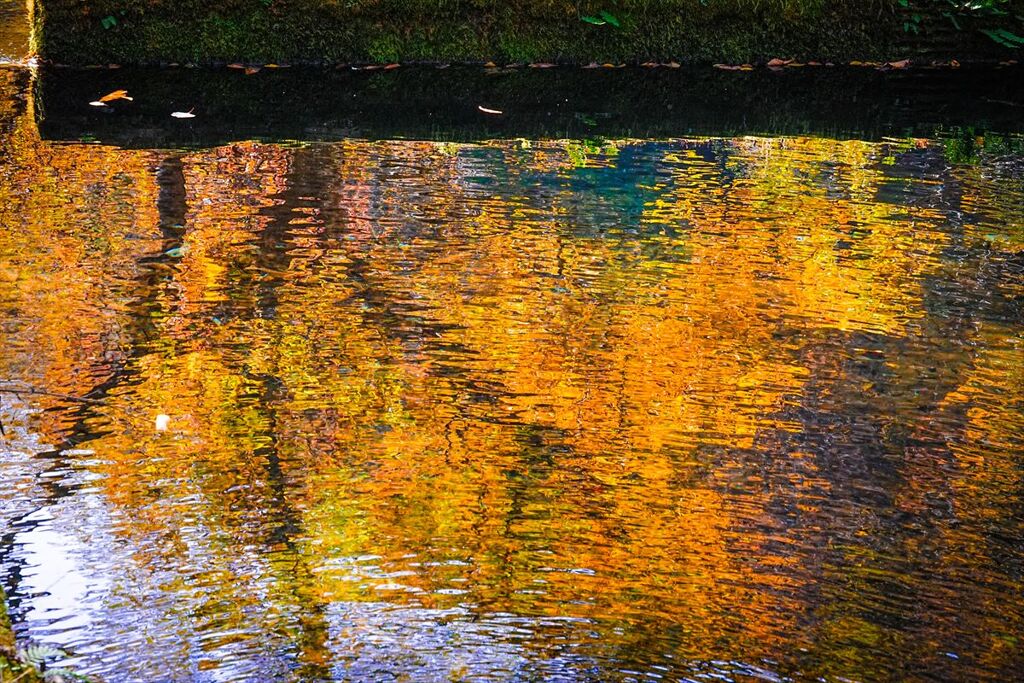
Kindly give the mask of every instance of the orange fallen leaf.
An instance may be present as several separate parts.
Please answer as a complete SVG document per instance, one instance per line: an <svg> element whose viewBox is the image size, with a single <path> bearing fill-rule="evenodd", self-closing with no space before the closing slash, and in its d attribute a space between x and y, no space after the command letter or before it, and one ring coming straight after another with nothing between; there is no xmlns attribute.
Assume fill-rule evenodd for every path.
<svg viewBox="0 0 1024 683"><path fill-rule="evenodd" d="M903 69L908 67L910 63L910 59L902 59L904 60L892 61L887 63L888 66L894 69Z"/></svg>
<svg viewBox="0 0 1024 683"><path fill-rule="evenodd" d="M243 64L239 63L231 63L227 65L228 68L241 70L246 68Z"/></svg>
<svg viewBox="0 0 1024 683"><path fill-rule="evenodd" d="M280 68L278 64L274 63L269 63L264 65L264 68L273 69Z"/></svg>
<svg viewBox="0 0 1024 683"><path fill-rule="evenodd" d="M653 62L648 61L641 64L642 67L652 68L655 67L659 67L660 65L659 63Z"/></svg>
<svg viewBox="0 0 1024 683"><path fill-rule="evenodd" d="M794 60L785 60L778 58L773 58L766 64L770 68L783 67L792 62Z"/></svg>
<svg viewBox="0 0 1024 683"><path fill-rule="evenodd" d="M497 66L493 61L489 61L483 65L486 68L494 68Z"/></svg>
<svg viewBox="0 0 1024 683"><path fill-rule="evenodd" d="M244 70L245 75L253 75L257 73L261 70L259 67L249 67Z"/></svg>
<svg viewBox="0 0 1024 683"><path fill-rule="evenodd" d="M133 101L133 98L129 97L126 90L116 90L100 98L98 101L104 103L124 99L124 100Z"/></svg>
<svg viewBox="0 0 1024 683"><path fill-rule="evenodd" d="M401 65L398 63L391 63L384 66L385 71L386 70L391 70L399 68Z"/></svg>
<svg viewBox="0 0 1024 683"><path fill-rule="evenodd" d="M478 109L483 113L495 115L499 115L503 114L503 111L488 108L478 105Z"/></svg>

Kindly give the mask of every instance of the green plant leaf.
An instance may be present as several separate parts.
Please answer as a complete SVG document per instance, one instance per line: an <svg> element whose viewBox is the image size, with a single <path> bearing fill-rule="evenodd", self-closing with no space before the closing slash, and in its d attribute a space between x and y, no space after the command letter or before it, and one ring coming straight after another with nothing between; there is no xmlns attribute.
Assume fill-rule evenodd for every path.
<svg viewBox="0 0 1024 683"><path fill-rule="evenodd" d="M117 19L112 15L108 15L101 20L101 24L104 29L111 29L117 25Z"/></svg>
<svg viewBox="0 0 1024 683"><path fill-rule="evenodd" d="M1024 38L1004 29L979 29L981 32L997 43L1005 47L1013 49L1017 49L1024 46Z"/></svg>
<svg viewBox="0 0 1024 683"><path fill-rule="evenodd" d="M602 19L609 24L617 28L621 26L620 22L617 17L605 10L601 10L599 14Z"/></svg>
<svg viewBox="0 0 1024 683"><path fill-rule="evenodd" d="M584 16L580 18L584 22L589 23L595 25L605 25L607 22L597 17L591 16Z"/></svg>

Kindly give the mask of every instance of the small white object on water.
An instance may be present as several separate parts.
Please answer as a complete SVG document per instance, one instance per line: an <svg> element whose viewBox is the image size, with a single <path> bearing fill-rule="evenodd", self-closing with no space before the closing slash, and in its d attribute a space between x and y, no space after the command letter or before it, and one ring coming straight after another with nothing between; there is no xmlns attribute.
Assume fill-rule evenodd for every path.
<svg viewBox="0 0 1024 683"><path fill-rule="evenodd" d="M97 101L93 101L89 103L91 106L98 107L104 107L108 106L106 103L98 100Z"/></svg>
<svg viewBox="0 0 1024 683"><path fill-rule="evenodd" d="M157 414L155 421L155 427L156 431L167 431L169 424L170 420L170 416L165 414Z"/></svg>
<svg viewBox="0 0 1024 683"><path fill-rule="evenodd" d="M478 105L478 109L482 112L487 114L500 115L504 113L500 110L492 109L488 108Z"/></svg>
<svg viewBox="0 0 1024 683"><path fill-rule="evenodd" d="M195 114L190 111L188 112L173 112L171 115L172 117L182 119L195 118Z"/></svg>

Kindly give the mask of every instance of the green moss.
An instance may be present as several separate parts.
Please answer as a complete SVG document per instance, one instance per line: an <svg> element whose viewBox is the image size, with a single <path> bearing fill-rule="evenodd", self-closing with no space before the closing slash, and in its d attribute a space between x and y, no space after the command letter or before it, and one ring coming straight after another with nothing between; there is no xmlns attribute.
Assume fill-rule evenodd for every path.
<svg viewBox="0 0 1024 683"><path fill-rule="evenodd" d="M945 51L958 58L996 47L975 32L941 33L939 44L931 45L929 37L908 35L894 0L530 0L230 0L215 4L190 0L43 0L36 5L37 46L42 57L68 64L231 61L350 62L431 61L562 62L674 60L682 62L746 62L785 56L801 59L834 60L905 56L908 51ZM581 21L581 16L612 10L622 26L597 26Z"/></svg>

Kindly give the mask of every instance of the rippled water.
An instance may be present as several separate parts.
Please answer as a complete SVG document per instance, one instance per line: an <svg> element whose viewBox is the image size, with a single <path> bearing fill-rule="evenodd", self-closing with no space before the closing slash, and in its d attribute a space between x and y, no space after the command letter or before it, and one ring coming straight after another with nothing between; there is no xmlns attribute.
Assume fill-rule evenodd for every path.
<svg viewBox="0 0 1024 683"><path fill-rule="evenodd" d="M17 0L0 0L0 64L7 62L20 60L28 54L28 25L25 2Z"/></svg>
<svg viewBox="0 0 1024 683"><path fill-rule="evenodd" d="M192 151L133 150L40 140L28 99L9 81L0 104L0 411L6 435L0 445L0 567L15 630L22 640L62 646L75 669L107 681L352 681L1011 680L1024 669L1024 162L1021 139L995 136L865 141L806 137L589 141L500 141L477 144L360 140L308 145L245 142Z"/></svg>

